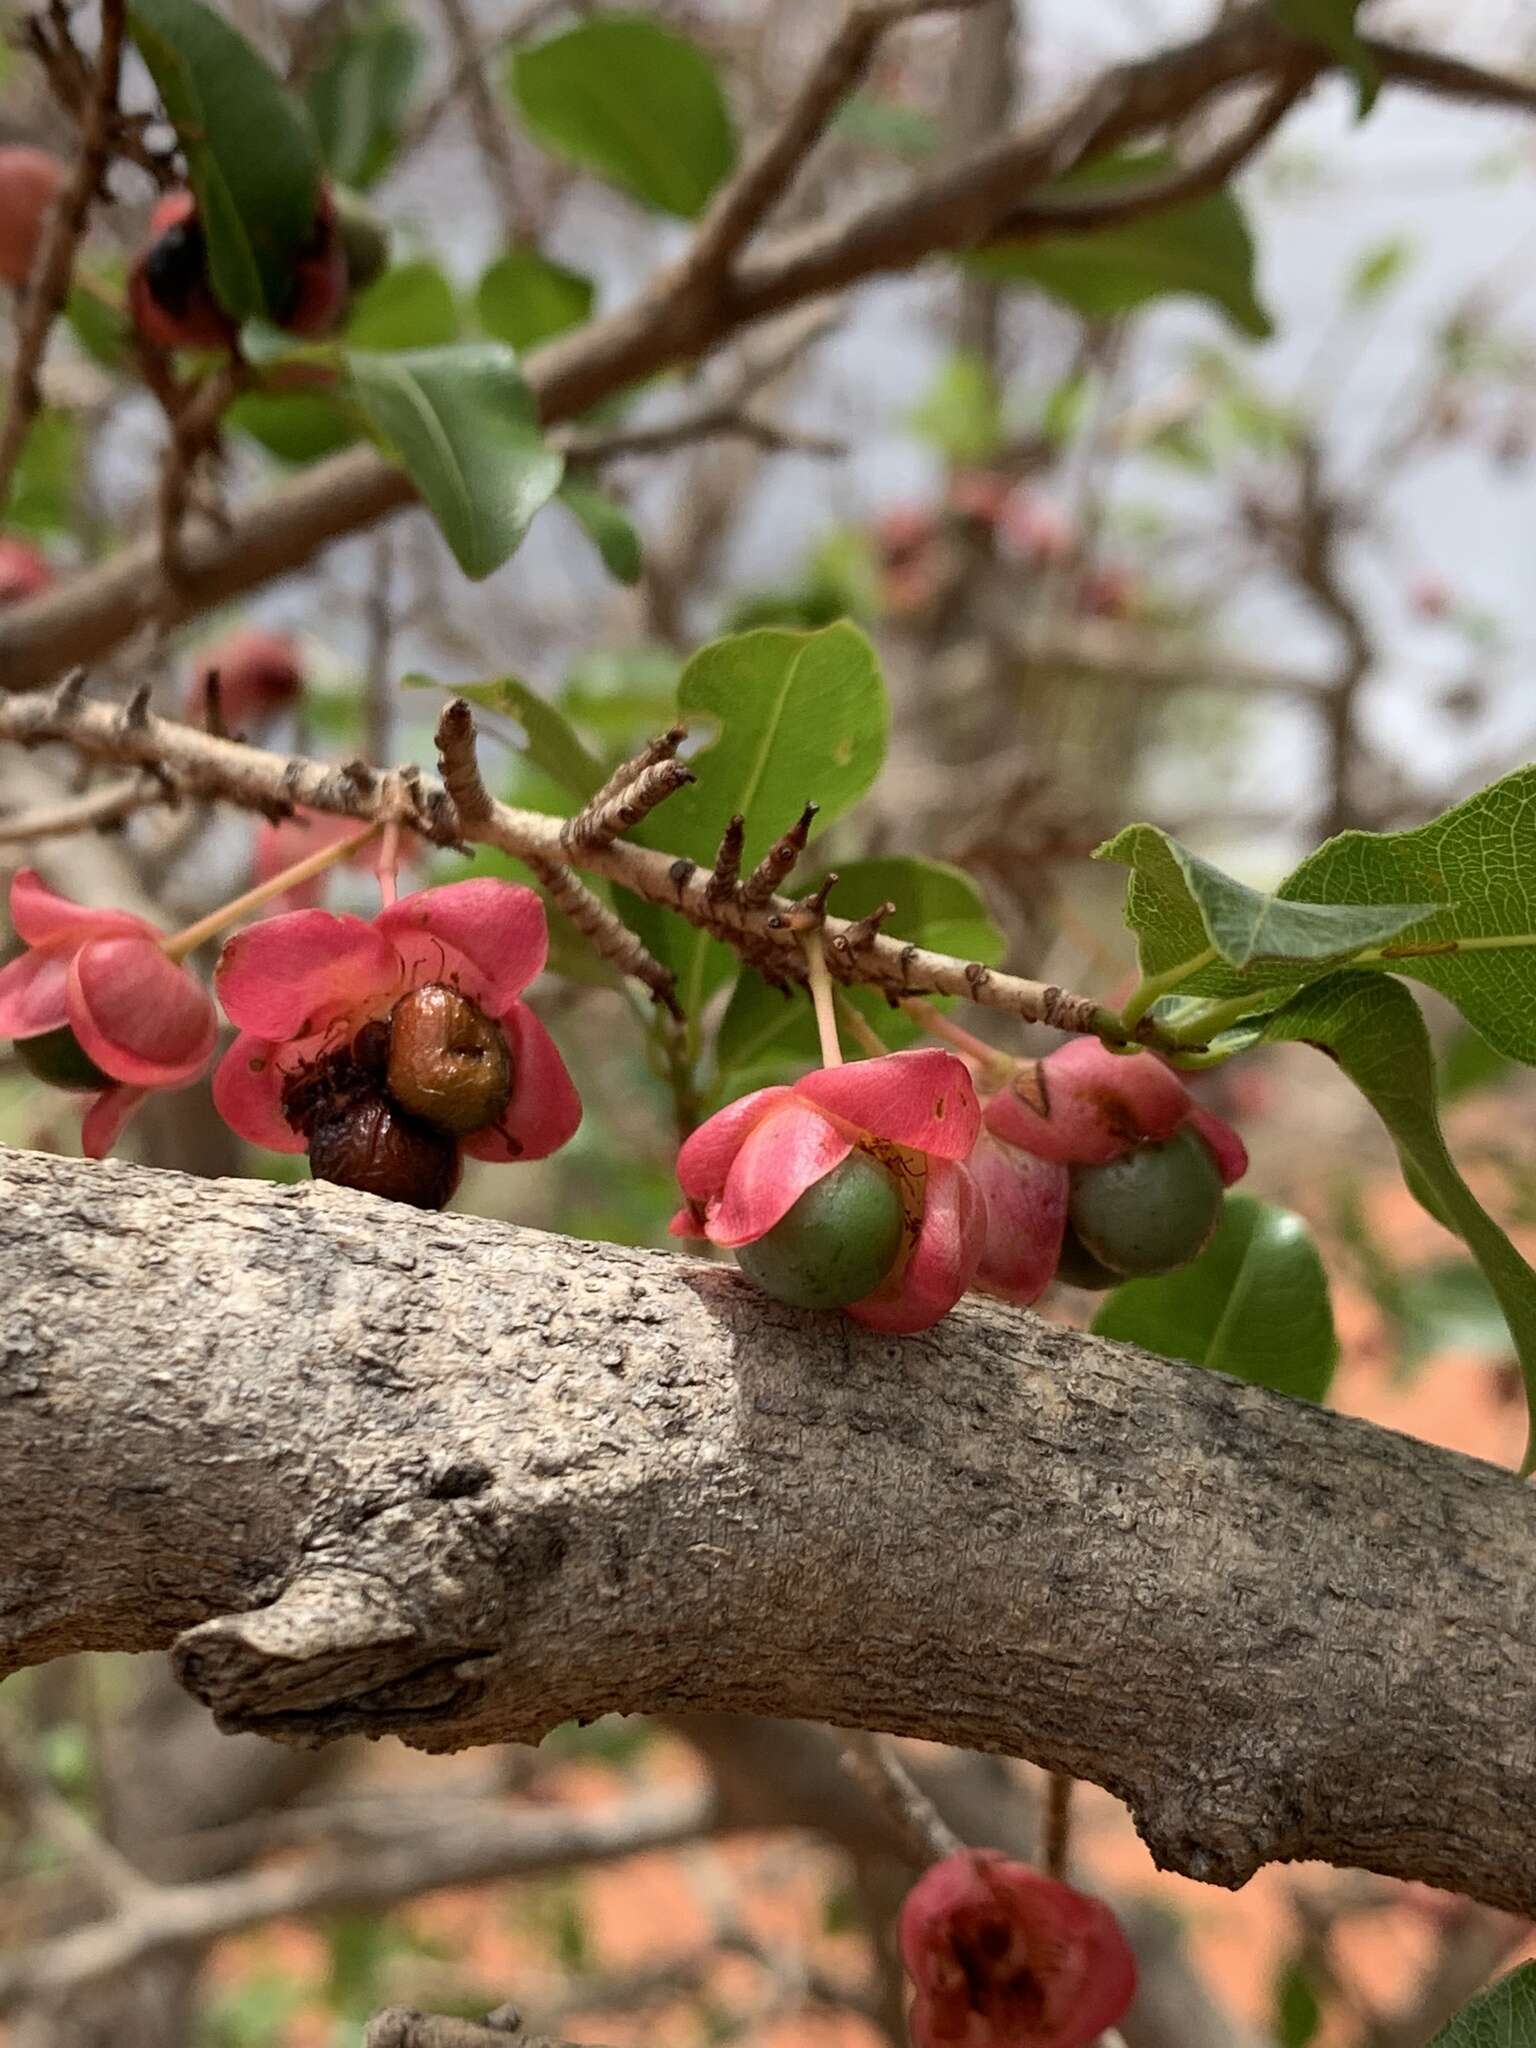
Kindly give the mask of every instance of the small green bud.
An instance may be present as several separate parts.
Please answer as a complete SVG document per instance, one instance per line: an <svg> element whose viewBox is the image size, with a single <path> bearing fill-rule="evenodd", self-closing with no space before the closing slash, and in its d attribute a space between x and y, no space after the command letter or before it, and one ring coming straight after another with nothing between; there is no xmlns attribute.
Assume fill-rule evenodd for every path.
<svg viewBox="0 0 1536 2048"><path fill-rule="evenodd" d="M1221 1212L1223 1187L1216 1161L1197 1131L1187 1124L1163 1142L1143 1144L1107 1164L1075 1167L1071 1173L1068 1222L1085 1250L1096 1262L1122 1276L1151 1276L1171 1271L1194 1260L1212 1235Z"/></svg>
<svg viewBox="0 0 1536 2048"><path fill-rule="evenodd" d="M101 1071L86 1053L71 1027L65 1024L52 1031L13 1042L18 1060L37 1078L53 1087L72 1092L92 1092L113 1087L112 1078Z"/></svg>
<svg viewBox="0 0 1536 2048"><path fill-rule="evenodd" d="M865 1152L856 1151L801 1195L780 1222L762 1237L737 1249L738 1266L757 1287L778 1300L807 1309L834 1309L861 1300L876 1289L895 1264L902 1242L903 1205L892 1175Z"/></svg>

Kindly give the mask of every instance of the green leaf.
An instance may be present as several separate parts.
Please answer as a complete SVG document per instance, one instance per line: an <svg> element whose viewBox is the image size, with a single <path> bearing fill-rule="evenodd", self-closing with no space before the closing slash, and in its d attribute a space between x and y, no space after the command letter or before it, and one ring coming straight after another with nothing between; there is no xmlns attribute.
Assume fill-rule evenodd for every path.
<svg viewBox="0 0 1536 2048"><path fill-rule="evenodd" d="M1465 1095L1506 1083L1515 1070L1515 1063L1492 1047L1478 1032L1468 1025L1459 1028L1442 1050L1439 1071L1439 1091L1442 1104L1448 1105Z"/></svg>
<svg viewBox="0 0 1536 2048"><path fill-rule="evenodd" d="M620 582L630 586L639 581L643 567L641 543L637 532L624 509L585 476L567 473L557 494L596 546L607 569Z"/></svg>
<svg viewBox="0 0 1536 2048"><path fill-rule="evenodd" d="M1358 88L1358 117L1368 115L1380 90L1381 76L1377 63L1357 33L1355 22L1360 0L1271 0L1272 10L1284 26L1300 37L1321 43L1354 75Z"/></svg>
<svg viewBox="0 0 1536 2048"><path fill-rule="evenodd" d="M1536 1962L1526 1962L1471 2000L1435 2037L1429 2048L1536 2048Z"/></svg>
<svg viewBox="0 0 1536 2048"><path fill-rule="evenodd" d="M531 762L561 785L579 806L606 780L606 771L586 747L559 709L520 679L509 675L472 684L443 684L424 674L409 674L403 679L405 688L438 688L517 723L524 733L524 751Z"/></svg>
<svg viewBox="0 0 1536 2048"><path fill-rule="evenodd" d="M465 575L479 580L498 568L517 549L533 517L560 487L564 458L541 437L535 406L511 351L497 343L474 343L439 349L350 355L347 360L353 392L366 417L396 454L426 501Z"/></svg>
<svg viewBox="0 0 1536 2048"><path fill-rule="evenodd" d="M855 92L845 101L832 122L832 131L851 143L873 148L912 163L932 158L940 146L939 126L932 116L913 106L869 92Z"/></svg>
<svg viewBox="0 0 1536 2048"><path fill-rule="evenodd" d="M1272 332L1272 322L1255 294L1255 248L1240 204L1228 190L1181 202L1118 226L991 243L966 259L968 266L1002 283L1033 283L1092 319L1114 317L1167 294L1188 294L1206 298L1225 312L1242 332L1260 340ZM1166 150L1119 151L1082 166L1042 192L1045 197L1097 193L1160 178L1176 166Z"/></svg>
<svg viewBox="0 0 1536 2048"><path fill-rule="evenodd" d="M1436 913L1404 934L1402 945L1427 952L1386 950L1380 964L1433 986L1449 999L1496 1050L1527 1064L1536 1063L1536 767L1527 765L1420 828L1381 836L1352 830L1332 839L1301 863L1282 886L1281 895L1337 903L1403 904L1428 901L1437 905Z"/></svg>
<svg viewBox="0 0 1536 2048"><path fill-rule="evenodd" d="M1118 862L1129 867L1125 921L1138 937L1142 974L1148 977L1166 975L1213 949L1221 959L1180 981L1184 993L1233 995L1251 987L1282 986L1315 977L1333 964L1392 937L1435 912L1434 901L1369 900L1340 904L1325 894L1314 900L1295 900L1292 875L1277 893L1256 890L1215 868L1157 827L1135 823L1098 848L1093 858Z"/></svg>
<svg viewBox="0 0 1536 2048"><path fill-rule="evenodd" d="M508 88L529 132L543 146L606 179L649 207L685 218L695 218L736 161L736 140L731 117L710 59L686 37L640 14L598 14L566 33L513 54L508 64Z"/></svg>
<svg viewBox="0 0 1536 2048"><path fill-rule="evenodd" d="M394 265L356 297L343 340L346 348L377 351L438 348L457 340L461 324L453 288L436 264L421 260Z"/></svg>
<svg viewBox="0 0 1536 2048"><path fill-rule="evenodd" d="M973 880L959 868L919 856L896 856L840 862L836 903L847 903L852 916L890 900L897 908L882 930L903 940L992 966L1001 963L1007 945ZM817 1041L813 1016L808 1002L788 1000L749 968L741 973L721 1022L714 1053L721 1071L736 1071L775 1058L816 1057ZM903 1012L891 1009L876 991L853 990L848 993L893 1049L918 1037L918 1029ZM819 877L812 877L804 885L810 889Z"/></svg>
<svg viewBox="0 0 1536 2048"><path fill-rule="evenodd" d="M813 829L819 833L870 788L884 759L890 717L875 652L863 633L845 622L807 633L770 628L718 640L695 653L678 682L678 717L696 731L712 725L718 735L690 761L698 780L675 794L638 829L635 838L708 866L732 815L740 812L746 821L745 873L813 800L821 807ZM734 971L734 958L726 948L665 913L640 905L645 937L679 973L679 997L695 1028L703 1001Z"/></svg>
<svg viewBox="0 0 1536 2048"><path fill-rule="evenodd" d="M334 400L316 393L252 391L238 398L224 415L226 422L244 433L284 463L307 465L358 440L358 426Z"/></svg>
<svg viewBox="0 0 1536 2048"><path fill-rule="evenodd" d="M1113 1291L1093 1321L1095 1333L1138 1344L1161 1355L1220 1370L1292 1396L1321 1401L1331 1382L1338 1350L1326 1275L1313 1236L1301 1216L1245 1195L1227 1197L1219 1229L1197 1260L1172 1274L1129 1282Z"/></svg>
<svg viewBox="0 0 1536 2048"><path fill-rule="evenodd" d="M913 430L952 462L969 465L983 462L996 453L1003 439L1001 398L992 369L982 356L958 351L948 357L908 419Z"/></svg>
<svg viewBox="0 0 1536 2048"><path fill-rule="evenodd" d="M1506 1319L1523 1374L1531 1413L1536 1418L1536 1274L1467 1187L1447 1149L1437 1113L1433 1054L1421 1014L1410 992L1394 978L1347 970L1297 993L1265 1023L1262 1036L1266 1042L1297 1041L1312 1044L1332 1057L1377 1110L1397 1146L1405 1168L1423 1184L1435 1214L1464 1240L1493 1289ZM1533 1429L1524 1470L1536 1460L1536 1433Z"/></svg>
<svg viewBox="0 0 1536 2048"><path fill-rule="evenodd" d="M1399 281L1411 263L1414 254L1412 245L1404 236L1393 236L1367 250L1358 261L1350 278L1348 296L1354 307L1365 307L1377 301Z"/></svg>
<svg viewBox="0 0 1536 2048"><path fill-rule="evenodd" d="M363 191L376 182L392 160L399 143L403 118L425 49L425 40L419 31L382 6L337 38L308 82L305 96L327 167L338 181Z"/></svg>
<svg viewBox="0 0 1536 2048"><path fill-rule="evenodd" d="M280 313L291 285L294 257L313 229L322 173L319 148L309 117L243 35L202 0L130 0L128 24L183 148L207 241L211 284L222 305L239 320Z"/></svg>
<svg viewBox="0 0 1536 2048"><path fill-rule="evenodd" d="M76 488L79 470L79 427L73 415L53 408L38 412L25 439L5 507L5 530L41 536L74 530L78 522Z"/></svg>
<svg viewBox="0 0 1536 2048"><path fill-rule="evenodd" d="M595 301L595 285L590 278L559 264L533 249L516 249L496 260L482 275L475 296L476 319L487 334L524 352L541 342L586 322L591 316Z"/></svg>
<svg viewBox="0 0 1536 2048"><path fill-rule="evenodd" d="M1280 2048L1308 2048L1318 2032L1322 2017L1321 2008L1312 1977L1302 1960L1294 1956L1285 1962L1278 1976L1275 1993L1274 2033Z"/></svg>
<svg viewBox="0 0 1536 2048"><path fill-rule="evenodd" d="M121 296L123 281L120 265L107 269L93 269L92 281L104 287L100 292L78 282L70 289L65 308L65 318L82 348L92 359L113 372L122 372L133 355L133 335Z"/></svg>

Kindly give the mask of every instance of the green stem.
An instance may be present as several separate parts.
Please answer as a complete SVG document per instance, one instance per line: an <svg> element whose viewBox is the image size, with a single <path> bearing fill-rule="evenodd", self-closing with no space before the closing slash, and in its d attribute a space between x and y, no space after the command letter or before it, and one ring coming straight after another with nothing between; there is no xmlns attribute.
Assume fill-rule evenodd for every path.
<svg viewBox="0 0 1536 2048"><path fill-rule="evenodd" d="M1205 1048L1220 1032L1254 1014L1264 1004L1264 992L1256 991L1250 994L1210 1004L1167 1032L1166 1041L1170 1049ZM1277 993L1273 1007L1284 998L1284 991Z"/></svg>
<svg viewBox="0 0 1536 2048"><path fill-rule="evenodd" d="M1158 975L1144 978L1121 1010L1119 1020L1128 1035L1161 996L1172 992L1190 978L1220 957L1216 947L1212 944L1192 958Z"/></svg>

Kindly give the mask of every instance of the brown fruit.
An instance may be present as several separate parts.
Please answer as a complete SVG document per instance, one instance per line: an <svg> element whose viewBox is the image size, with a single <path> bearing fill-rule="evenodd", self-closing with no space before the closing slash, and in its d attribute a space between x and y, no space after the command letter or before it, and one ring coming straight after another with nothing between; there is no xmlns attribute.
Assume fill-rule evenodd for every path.
<svg viewBox="0 0 1536 2048"><path fill-rule="evenodd" d="M379 1095L357 1099L314 1120L309 1143L310 1166L313 1177L423 1209L440 1210L451 1198L461 1174L456 1140L419 1122Z"/></svg>
<svg viewBox="0 0 1536 2048"><path fill-rule="evenodd" d="M501 1029L459 991L444 983L430 983L409 992L393 1006L387 1082L391 1094L405 1109L440 1130L464 1136L497 1123L507 1108L512 1086L512 1059Z"/></svg>

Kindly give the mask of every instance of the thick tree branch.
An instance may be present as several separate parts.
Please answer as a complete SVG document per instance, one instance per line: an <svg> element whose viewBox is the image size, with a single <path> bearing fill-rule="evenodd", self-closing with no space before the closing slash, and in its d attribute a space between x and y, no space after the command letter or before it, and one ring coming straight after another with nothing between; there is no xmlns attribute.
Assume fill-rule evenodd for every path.
<svg viewBox="0 0 1536 2048"><path fill-rule="evenodd" d="M697 360L749 325L802 302L982 242L1041 187L1090 155L1183 121L1228 87L1263 79L1301 91L1330 64L1324 50L1286 35L1268 6L1255 0L1200 37L1147 59L1114 68L1034 120L897 195L745 247L728 276L699 273L688 251L632 304L532 353L525 368L546 422L558 423L671 366ZM409 479L372 450L359 448L335 456L246 508L222 530L205 523L185 535L181 583L168 600L159 588L153 541L129 547L105 563L0 616L0 688L27 690L107 651L168 602L171 625L306 563L325 543L369 525L414 498ZM1371 45L1387 81L1483 104L1529 106L1530 89L1471 67L1391 44Z"/></svg>
<svg viewBox="0 0 1536 2048"><path fill-rule="evenodd" d="M0 1158L6 1297L0 1316L0 1663L13 1668L77 1650L174 1647L179 1675L225 1724L312 1743L364 1729L433 1749L537 1736L556 1721L616 1709L809 1716L1023 1755L1116 1791L1163 1864L1229 1886L1274 1858L1318 1858L1452 1887L1514 1912L1536 1910L1536 1748L1528 1708L1536 1678L1536 1497L1507 1474L1352 1420L1006 1311L969 1306L923 1337L894 1341L772 1304L723 1268L442 1216L417 1217L333 1187L219 1183L14 1152Z"/></svg>

